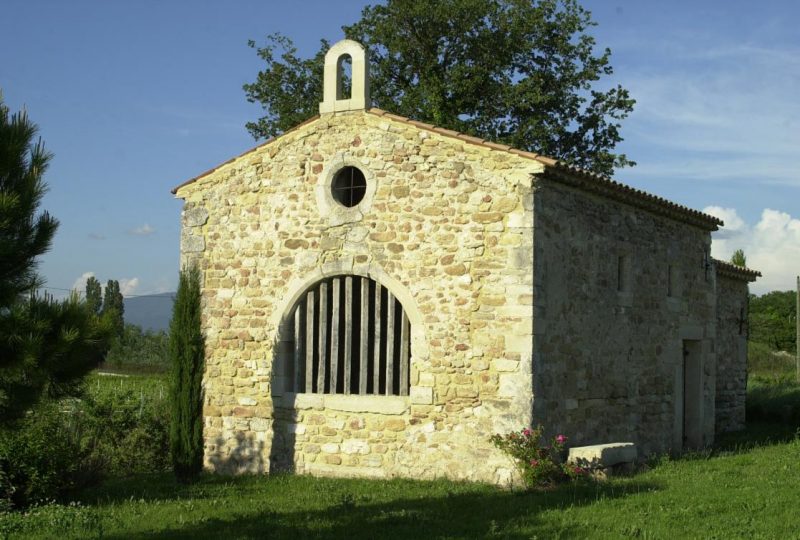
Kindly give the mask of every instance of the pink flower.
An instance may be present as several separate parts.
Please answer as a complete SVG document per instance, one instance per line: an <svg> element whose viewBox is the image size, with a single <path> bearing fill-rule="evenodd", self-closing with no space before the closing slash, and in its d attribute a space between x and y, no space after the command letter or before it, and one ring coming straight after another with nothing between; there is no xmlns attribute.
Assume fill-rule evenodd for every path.
<svg viewBox="0 0 800 540"><path fill-rule="evenodd" d="M530 464L533 468L534 467L538 466L539 463L538 460L534 460L536 459L532 460L531 459Z"/></svg>
<svg viewBox="0 0 800 540"><path fill-rule="evenodd" d="M561 434L560 434L555 438L556 442L560 444L564 444L567 440L567 439L568 438Z"/></svg>
<svg viewBox="0 0 800 540"><path fill-rule="evenodd" d="M530 437L531 435L531 430L527 428L526 427L523 431L523 433L526 437Z"/></svg>

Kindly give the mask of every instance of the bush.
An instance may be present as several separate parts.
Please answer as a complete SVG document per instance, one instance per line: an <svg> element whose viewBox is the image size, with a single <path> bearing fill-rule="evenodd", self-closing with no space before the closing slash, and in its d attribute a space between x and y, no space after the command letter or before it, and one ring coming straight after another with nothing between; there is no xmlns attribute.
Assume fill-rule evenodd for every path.
<svg viewBox="0 0 800 540"><path fill-rule="evenodd" d="M63 411L61 402L43 401L15 426L0 431L0 496L6 506L24 507L32 503L54 498L78 486L80 482L78 473L81 453L80 444Z"/></svg>
<svg viewBox="0 0 800 540"><path fill-rule="evenodd" d="M533 428L525 428L518 432L512 432L506 435L495 434L490 438L493 444L511 456L516 462L524 481L528 487L548 487L569 479L576 479L587 475L588 471L576 465L564 463L562 458L567 438L561 434L552 438L549 445L541 446L543 429L541 425Z"/></svg>
<svg viewBox="0 0 800 540"><path fill-rule="evenodd" d="M169 423L169 412L165 395L161 399L124 389L116 391L97 392L83 401L78 411L84 462L95 465L105 475L122 476L137 473L168 471L169 459L168 429Z"/></svg>
<svg viewBox="0 0 800 540"><path fill-rule="evenodd" d="M163 472L169 469L169 452L168 437L169 415L166 392L137 392L108 384L98 379L96 384L90 384L82 399L43 402L14 427L0 431L0 512L9 508L24 508L44 501L59 500L74 490L94 484L105 476L124 476L136 473Z"/></svg>

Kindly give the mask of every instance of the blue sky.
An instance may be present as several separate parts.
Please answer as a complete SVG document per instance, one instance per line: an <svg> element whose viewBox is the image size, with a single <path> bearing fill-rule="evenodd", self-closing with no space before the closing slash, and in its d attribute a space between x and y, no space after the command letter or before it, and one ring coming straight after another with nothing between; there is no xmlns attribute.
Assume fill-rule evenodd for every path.
<svg viewBox="0 0 800 540"><path fill-rule="evenodd" d="M0 25L0 87L12 111L25 107L55 157L46 177L50 190L42 205L62 222L50 253L42 258L40 269L50 287L68 289L83 282L87 275L120 280L127 295L174 290L177 281L180 202L169 193L170 188L256 145L243 124L259 115L259 106L246 102L241 84L253 81L262 64L246 42L279 31L292 38L303 56L315 53L322 37L334 41L343 37L340 26L356 21L366 2L178 1L70 1L4 0ZM800 1L727 1L583 0L598 24L592 31L600 47L610 47L615 74L599 85L623 84L639 102L623 126L625 141L618 147L639 165L617 172L616 179L688 206L720 215L728 226L715 236L714 256L727 258L736 247L745 248L749 264L765 274L752 290L791 289L800 267L800 75Z"/></svg>

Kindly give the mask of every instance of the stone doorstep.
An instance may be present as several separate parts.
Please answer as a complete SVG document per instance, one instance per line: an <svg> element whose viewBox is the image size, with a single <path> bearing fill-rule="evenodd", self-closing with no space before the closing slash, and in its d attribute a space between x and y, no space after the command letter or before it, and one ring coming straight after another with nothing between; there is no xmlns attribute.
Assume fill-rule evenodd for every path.
<svg viewBox="0 0 800 540"><path fill-rule="evenodd" d="M637 457L637 450L635 444L630 442L621 442L619 443L612 443L570 448L567 461L588 469L607 469L620 464L632 463L636 461Z"/></svg>

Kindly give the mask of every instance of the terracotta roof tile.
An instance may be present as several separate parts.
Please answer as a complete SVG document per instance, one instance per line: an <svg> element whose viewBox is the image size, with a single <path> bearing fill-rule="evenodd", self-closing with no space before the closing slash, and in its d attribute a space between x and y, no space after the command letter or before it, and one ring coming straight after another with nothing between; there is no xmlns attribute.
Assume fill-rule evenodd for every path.
<svg viewBox="0 0 800 540"><path fill-rule="evenodd" d="M740 266L727 262L716 259L713 259L717 273L725 276L752 282L763 275L759 271Z"/></svg>

